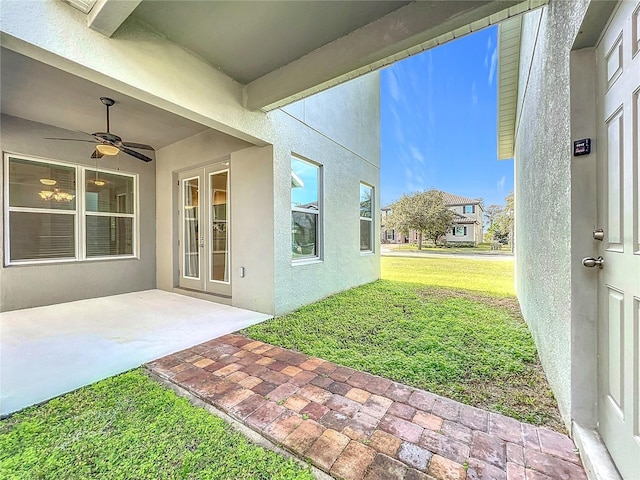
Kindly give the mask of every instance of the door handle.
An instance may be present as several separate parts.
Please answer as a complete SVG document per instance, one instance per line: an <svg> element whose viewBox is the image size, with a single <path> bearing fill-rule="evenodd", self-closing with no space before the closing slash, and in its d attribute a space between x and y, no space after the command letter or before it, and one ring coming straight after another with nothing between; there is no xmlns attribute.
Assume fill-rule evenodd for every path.
<svg viewBox="0 0 640 480"><path fill-rule="evenodd" d="M592 257L587 257L583 258L582 262L583 266L590 268L592 268L596 266L600 269L604 268L603 267L604 259L601 255L597 259Z"/></svg>

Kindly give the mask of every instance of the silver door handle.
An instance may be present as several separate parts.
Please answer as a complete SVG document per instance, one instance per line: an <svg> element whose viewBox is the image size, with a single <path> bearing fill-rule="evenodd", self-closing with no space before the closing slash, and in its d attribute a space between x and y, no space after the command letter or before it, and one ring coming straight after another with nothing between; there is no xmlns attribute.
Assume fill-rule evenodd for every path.
<svg viewBox="0 0 640 480"><path fill-rule="evenodd" d="M604 259L601 255L597 259L592 257L587 257L583 258L582 262L583 266L590 268L592 268L596 266L600 269L604 268L603 267Z"/></svg>

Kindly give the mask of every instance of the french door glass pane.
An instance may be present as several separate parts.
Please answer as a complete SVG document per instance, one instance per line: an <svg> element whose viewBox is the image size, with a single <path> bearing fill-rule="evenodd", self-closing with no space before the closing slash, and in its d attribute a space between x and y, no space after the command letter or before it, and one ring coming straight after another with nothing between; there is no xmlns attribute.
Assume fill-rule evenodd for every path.
<svg viewBox="0 0 640 480"><path fill-rule="evenodd" d="M316 257L318 256L316 245L317 245L317 223L318 215L313 213L300 212L296 211L292 211L292 250L293 258Z"/></svg>
<svg viewBox="0 0 640 480"><path fill-rule="evenodd" d="M210 280L229 282L229 239L228 218L227 214L228 210L228 172L224 171L210 175L211 209L211 259Z"/></svg>
<svg viewBox="0 0 640 480"><path fill-rule="evenodd" d="M9 206L14 207L43 208L61 210L76 210L76 168L16 158L10 158L8 167L9 183Z"/></svg>
<svg viewBox="0 0 640 480"><path fill-rule="evenodd" d="M199 247L199 180L197 177L183 181L184 221L183 248L184 257L183 261L184 277L199 278L199 268L200 264Z"/></svg>
<svg viewBox="0 0 640 480"><path fill-rule="evenodd" d="M129 176L86 170L85 176L86 200L86 210L92 212L119 213L134 214L134 178Z"/></svg>
<svg viewBox="0 0 640 480"><path fill-rule="evenodd" d="M96 257L126 255L133 255L133 218L129 217L101 216L94 216L88 215L86 218L86 253L87 257Z"/></svg>
<svg viewBox="0 0 640 480"><path fill-rule="evenodd" d="M69 214L15 212L9 212L10 236L10 261L25 260L75 258L75 214Z"/></svg>

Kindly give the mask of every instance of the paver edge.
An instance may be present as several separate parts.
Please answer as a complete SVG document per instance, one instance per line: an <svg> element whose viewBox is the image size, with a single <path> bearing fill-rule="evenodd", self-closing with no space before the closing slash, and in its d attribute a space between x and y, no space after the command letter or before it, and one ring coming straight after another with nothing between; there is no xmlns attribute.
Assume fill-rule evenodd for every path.
<svg viewBox="0 0 640 480"><path fill-rule="evenodd" d="M286 450L278 446L271 441L254 430L238 421L232 417L204 401L196 395L174 383L169 379L164 378L154 372L145 365L143 371L147 376L175 392L178 395L189 400L191 404L204 409L223 420L235 430L247 437L251 442L281 455L288 459L292 459L304 468L309 468L313 476L318 480L334 480L332 477L313 465L308 463Z"/></svg>

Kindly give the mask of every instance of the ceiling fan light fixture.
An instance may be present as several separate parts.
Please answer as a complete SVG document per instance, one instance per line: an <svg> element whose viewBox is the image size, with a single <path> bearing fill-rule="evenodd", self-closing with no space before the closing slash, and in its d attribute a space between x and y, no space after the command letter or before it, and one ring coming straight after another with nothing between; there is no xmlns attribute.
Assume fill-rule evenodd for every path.
<svg viewBox="0 0 640 480"><path fill-rule="evenodd" d="M111 156L116 155L118 154L120 150L116 147L112 145L104 144L100 144L96 146L96 149L100 154L105 155Z"/></svg>
<svg viewBox="0 0 640 480"><path fill-rule="evenodd" d="M103 180L99 179L95 179L93 182L96 186L100 186L100 187L105 185L107 183Z"/></svg>
<svg viewBox="0 0 640 480"><path fill-rule="evenodd" d="M57 184L57 182L55 179L45 178L40 178L39 180L41 184L48 186L53 186Z"/></svg>

